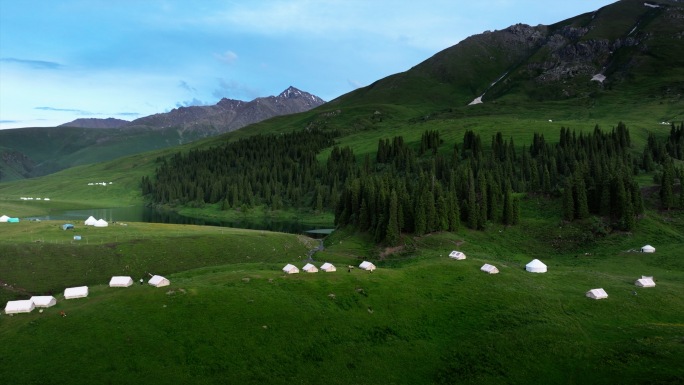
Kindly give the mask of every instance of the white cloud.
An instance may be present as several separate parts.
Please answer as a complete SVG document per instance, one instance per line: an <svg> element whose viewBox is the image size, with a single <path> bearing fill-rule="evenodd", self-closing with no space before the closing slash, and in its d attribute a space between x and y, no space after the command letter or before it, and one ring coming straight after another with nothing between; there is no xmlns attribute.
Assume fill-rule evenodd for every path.
<svg viewBox="0 0 684 385"><path fill-rule="evenodd" d="M220 61L227 64L231 64L237 60L238 56L237 54L230 50L223 53L216 53L215 52L214 57Z"/></svg>

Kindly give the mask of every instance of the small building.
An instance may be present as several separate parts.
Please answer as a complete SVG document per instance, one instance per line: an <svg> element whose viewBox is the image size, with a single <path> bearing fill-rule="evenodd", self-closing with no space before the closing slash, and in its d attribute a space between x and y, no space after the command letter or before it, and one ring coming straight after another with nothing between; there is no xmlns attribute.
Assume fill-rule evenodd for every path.
<svg viewBox="0 0 684 385"><path fill-rule="evenodd" d="M20 222L19 218L13 217L11 217L7 219L7 222L10 223L18 223Z"/></svg>
<svg viewBox="0 0 684 385"><path fill-rule="evenodd" d="M462 252L455 250L454 250L450 252L449 257L456 260L462 260L466 259L466 255Z"/></svg>
<svg viewBox="0 0 684 385"><path fill-rule="evenodd" d="M287 274L295 274L299 273L299 269L295 266L291 264L288 264L281 270Z"/></svg>
<svg viewBox="0 0 684 385"><path fill-rule="evenodd" d="M128 287L132 285L133 285L133 279L129 276L114 276L110 278L109 286L112 287Z"/></svg>
<svg viewBox="0 0 684 385"><path fill-rule="evenodd" d="M170 281L164 277L158 275L154 275L147 283L155 287L161 287L170 285Z"/></svg>
<svg viewBox="0 0 684 385"><path fill-rule="evenodd" d="M481 267L481 271L483 271L489 274L498 274L499 272L498 268L490 264L485 264Z"/></svg>
<svg viewBox="0 0 684 385"><path fill-rule="evenodd" d="M61 226L63 230L72 230L74 229L74 225L69 223L65 224L64 224Z"/></svg>
<svg viewBox="0 0 684 385"><path fill-rule="evenodd" d="M312 264L311 263L307 263L302 269L304 271L308 273L314 273L318 272L318 268Z"/></svg>
<svg viewBox="0 0 684 385"><path fill-rule="evenodd" d="M655 287L656 285L652 276L642 276L641 278L635 281L635 285L639 287Z"/></svg>
<svg viewBox="0 0 684 385"><path fill-rule="evenodd" d="M641 252L646 253L653 253L655 252L655 248L653 246L649 245L646 245L641 248Z"/></svg>
<svg viewBox="0 0 684 385"><path fill-rule="evenodd" d="M596 288L598 289L592 289L587 292L586 293L586 297L594 299L603 299L608 298L608 295L605 290L601 288Z"/></svg>
<svg viewBox="0 0 684 385"><path fill-rule="evenodd" d="M530 262L525 267L526 271L536 273L543 273L547 272L547 267L544 263L537 259L535 259Z"/></svg>
<svg viewBox="0 0 684 385"><path fill-rule="evenodd" d="M336 267L330 263L327 262L322 265L321 264L320 270L324 271L325 272L334 272L336 271Z"/></svg>
<svg viewBox="0 0 684 385"><path fill-rule="evenodd" d="M83 298L88 296L89 292L88 286L82 286L78 287L74 287L65 289L64 294L65 299L68 299Z"/></svg>
<svg viewBox="0 0 684 385"><path fill-rule="evenodd" d="M5 314L29 313L34 310L35 306L34 302L30 300L20 300L16 301L8 301L5 308Z"/></svg>
<svg viewBox="0 0 684 385"><path fill-rule="evenodd" d="M373 272L376 268L376 266L372 263L367 261L363 261L359 266L359 268L365 270Z"/></svg>
<svg viewBox="0 0 684 385"><path fill-rule="evenodd" d="M35 307L45 308L50 307L56 305L56 298L52 296L32 296L30 300L35 304Z"/></svg>

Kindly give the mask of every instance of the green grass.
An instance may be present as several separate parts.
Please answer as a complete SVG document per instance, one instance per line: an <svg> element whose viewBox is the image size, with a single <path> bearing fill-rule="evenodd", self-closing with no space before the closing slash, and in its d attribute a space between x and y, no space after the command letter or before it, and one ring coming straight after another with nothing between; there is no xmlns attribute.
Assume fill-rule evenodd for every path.
<svg viewBox="0 0 684 385"><path fill-rule="evenodd" d="M582 226L545 219L546 214L558 209L553 201L531 198L521 201L529 220L510 228L492 226L481 232L437 233L405 240L408 247L390 255L359 234L341 229L326 240L326 249L314 256L317 265L329 260L339 267L336 273L285 275L279 270L287 263L303 266L301 256L316 243L294 235L209 227L131 223L126 226L79 229L85 239L72 244L72 234L49 222L5 224L0 242L0 279L29 291L53 290L59 304L42 312L0 317L0 368L4 383L78 384L144 382L148 383L397 384L469 383L476 384L526 383L553 384L678 383L684 380L681 358L684 354L684 264L679 255L684 245L684 215L649 212L633 234L617 234L591 239ZM142 270L168 277L172 286L161 288L136 285L123 289L106 287L110 275L132 275L136 281ZM62 288L86 284L91 288L88 299L63 300ZM528 274L522 267L533 258L539 258L550 267L547 274ZM647 289L636 288L632 283L642 275L654 275L658 286ZM585 297L586 290L603 287L610 298L596 302ZM365 259L376 262L378 271L345 270ZM486 275L478 269L486 262L498 266L500 275ZM451 261L446 255L455 248L468 255L465 261ZM658 248L655 254L627 252L648 243ZM3 297L22 296L3 288Z"/></svg>

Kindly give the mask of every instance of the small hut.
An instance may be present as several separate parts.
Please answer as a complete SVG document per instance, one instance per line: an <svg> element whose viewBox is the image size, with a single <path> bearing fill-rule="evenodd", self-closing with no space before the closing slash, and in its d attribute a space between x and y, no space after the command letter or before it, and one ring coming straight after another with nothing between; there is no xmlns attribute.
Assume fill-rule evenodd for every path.
<svg viewBox="0 0 684 385"><path fill-rule="evenodd" d="M281 270L287 274L295 274L299 273L299 269L295 266L291 264L288 264Z"/></svg>
<svg viewBox="0 0 684 385"><path fill-rule="evenodd" d="M466 255L462 252L461 251L453 250L449 255L450 258L457 260L462 260L466 259Z"/></svg>
<svg viewBox="0 0 684 385"><path fill-rule="evenodd" d="M56 305L56 298L52 296L33 296L29 299L36 305L34 306L44 308L50 307Z"/></svg>
<svg viewBox="0 0 684 385"><path fill-rule="evenodd" d="M304 271L308 273L314 273L318 272L318 269L313 264L309 263L308 263L301 269Z"/></svg>
<svg viewBox="0 0 684 385"><path fill-rule="evenodd" d="M652 276L642 276L641 278L635 281L635 285L639 287L655 287L656 285Z"/></svg>
<svg viewBox="0 0 684 385"><path fill-rule="evenodd" d="M336 271L336 267L330 263L327 262L322 265L321 264L320 270L324 271L325 272L334 272Z"/></svg>
<svg viewBox="0 0 684 385"><path fill-rule="evenodd" d="M596 288L598 289L592 289L587 292L586 293L586 297L593 299L603 299L608 298L608 295L605 290L601 288Z"/></svg>
<svg viewBox="0 0 684 385"><path fill-rule="evenodd" d="M375 270L376 268L376 266L372 263L367 261L363 261L358 267L364 270L371 271L371 272Z"/></svg>
<svg viewBox="0 0 684 385"><path fill-rule="evenodd" d="M485 264L481 267L481 271L485 272L489 274L498 274L499 272L498 268L493 265L489 264Z"/></svg>

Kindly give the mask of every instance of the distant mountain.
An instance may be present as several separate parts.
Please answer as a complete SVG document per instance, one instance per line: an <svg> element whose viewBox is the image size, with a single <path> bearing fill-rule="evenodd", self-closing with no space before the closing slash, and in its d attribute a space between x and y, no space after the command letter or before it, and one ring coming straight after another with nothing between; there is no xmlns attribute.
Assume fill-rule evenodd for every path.
<svg viewBox="0 0 684 385"><path fill-rule="evenodd" d="M80 119L55 127L31 127L0 131L0 181L8 181L45 175L78 165L96 163L142 152L180 145L234 130L272 117L306 111L325 103L321 98L290 86L279 95L259 98L248 102L224 98L215 105L177 108L167 113L156 114L129 122L118 119Z"/></svg>
<svg viewBox="0 0 684 385"><path fill-rule="evenodd" d="M155 128L178 128L184 130L196 130L205 131L210 135L236 130L245 126L277 116L307 111L325 103L321 98L293 87L289 87L277 96L261 97L248 102L224 98L215 105L207 106L191 106L174 109L167 113L160 113L137 119L131 122L128 127L144 126Z"/></svg>
<svg viewBox="0 0 684 385"><path fill-rule="evenodd" d="M90 128L100 128L104 129L115 128L119 128L128 125L130 121L112 118L101 119L95 118L80 118L73 121L59 125L67 127Z"/></svg>

